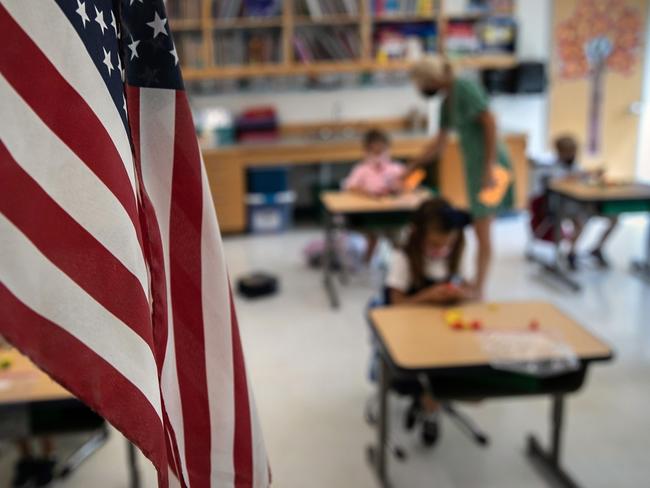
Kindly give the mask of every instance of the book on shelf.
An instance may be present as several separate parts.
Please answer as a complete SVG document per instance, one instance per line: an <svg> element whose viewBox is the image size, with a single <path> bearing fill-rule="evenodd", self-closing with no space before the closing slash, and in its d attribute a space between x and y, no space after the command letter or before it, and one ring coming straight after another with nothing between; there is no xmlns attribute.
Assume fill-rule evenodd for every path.
<svg viewBox="0 0 650 488"><path fill-rule="evenodd" d="M252 17L268 17L280 15L281 13L282 0L244 0L244 15Z"/></svg>
<svg viewBox="0 0 650 488"><path fill-rule="evenodd" d="M373 5L373 13L381 15L419 15L424 16L433 14L434 8L434 4L433 0L374 0Z"/></svg>
<svg viewBox="0 0 650 488"><path fill-rule="evenodd" d="M339 61L359 58L360 49L360 39L357 32L352 29L318 27L320 28L299 29L294 36L293 42L296 59L302 62L307 63L314 61Z"/></svg>
<svg viewBox="0 0 650 488"><path fill-rule="evenodd" d="M514 53L516 44L517 25L515 19L508 17L490 17L477 24L477 33L481 43L482 49L487 52Z"/></svg>
<svg viewBox="0 0 650 488"><path fill-rule="evenodd" d="M501 16L506 15L512 15L514 11L514 0L470 0L468 7L469 11L489 15Z"/></svg>
<svg viewBox="0 0 650 488"><path fill-rule="evenodd" d="M394 59L402 59L413 60L418 59L424 52L436 52L438 43L437 26L433 23L415 23L388 24L379 26L375 32L374 40L375 54L376 58L379 62L383 62Z"/></svg>
<svg viewBox="0 0 650 488"><path fill-rule="evenodd" d="M306 0L307 10L310 16L313 17L317 18L322 16L323 12L320 7L320 3L322 3L318 0Z"/></svg>
<svg viewBox="0 0 650 488"><path fill-rule="evenodd" d="M216 0L213 4L213 16L219 19L234 19L239 17L241 13L242 7L242 0Z"/></svg>
<svg viewBox="0 0 650 488"><path fill-rule="evenodd" d="M446 50L451 54L465 54L478 52L481 48L481 43L476 25L470 21L452 21L447 24L446 39Z"/></svg>
<svg viewBox="0 0 650 488"><path fill-rule="evenodd" d="M300 0L296 2L296 13L299 15L304 15L313 18L321 18L328 15L349 15L351 16L358 15L358 0Z"/></svg>
<svg viewBox="0 0 650 488"><path fill-rule="evenodd" d="M305 40L299 36L294 36L293 41L295 56L296 58L304 63L309 63L313 61L313 58Z"/></svg>
<svg viewBox="0 0 650 488"><path fill-rule="evenodd" d="M175 19L201 19L201 14L202 0L168 0L166 3L166 9L169 16Z"/></svg>
<svg viewBox="0 0 650 488"><path fill-rule="evenodd" d="M275 31L264 29L258 29L251 31L238 30L221 33L215 37L214 48L214 61L217 66L226 66L275 63L279 61L279 49L280 45L279 36Z"/></svg>
<svg viewBox="0 0 650 488"><path fill-rule="evenodd" d="M215 18L228 20L243 17L270 17L279 15L281 12L281 0L214 0L212 7L212 14Z"/></svg>
<svg viewBox="0 0 650 488"><path fill-rule="evenodd" d="M184 32L179 34L177 32L175 42L180 64L185 67L196 68L204 68L203 47L202 35L199 33Z"/></svg>
<svg viewBox="0 0 650 488"><path fill-rule="evenodd" d="M513 53L515 49L517 27L514 19L507 17L487 17L477 21L467 20L453 20L448 23L445 48L449 54L469 54L482 52L505 53Z"/></svg>

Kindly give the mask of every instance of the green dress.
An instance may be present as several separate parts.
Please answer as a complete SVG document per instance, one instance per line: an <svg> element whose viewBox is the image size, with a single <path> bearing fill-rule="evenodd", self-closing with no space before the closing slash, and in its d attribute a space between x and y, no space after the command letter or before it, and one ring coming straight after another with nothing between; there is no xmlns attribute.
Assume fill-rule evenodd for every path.
<svg viewBox="0 0 650 488"><path fill-rule="evenodd" d="M469 80L463 79L454 79L451 92L443 102L440 115L440 130L455 130L459 137L465 169L467 193L470 205L470 213L476 218L494 215L513 206L514 194L512 183L500 204L494 207L487 207L479 201L478 196L481 190L483 173L485 164L484 135L483 125L479 121L479 114L489 109L487 95L479 85ZM512 167L508 153L503 143L498 140L497 145L497 163L508 169Z"/></svg>

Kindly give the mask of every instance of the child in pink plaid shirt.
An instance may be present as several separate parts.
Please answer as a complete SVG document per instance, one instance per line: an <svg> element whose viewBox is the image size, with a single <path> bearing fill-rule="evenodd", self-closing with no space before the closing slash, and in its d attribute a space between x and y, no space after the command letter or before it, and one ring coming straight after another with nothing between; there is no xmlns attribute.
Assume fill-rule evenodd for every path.
<svg viewBox="0 0 650 488"><path fill-rule="evenodd" d="M362 193L372 196L383 196L401 191L401 178L404 173L404 166L390 158L390 153L389 149L390 143L388 136L380 130L374 129L367 132L364 137L363 143L366 154L364 159L356 165L351 173L343 183L343 189Z"/></svg>
<svg viewBox="0 0 650 488"><path fill-rule="evenodd" d="M402 180L405 170L403 165L391 159L389 150L390 142L386 133L376 129L371 129L364 135L363 146L366 154L364 159L355 166L351 173L344 181L342 185L344 190L358 192L374 197L379 197L399 193L402 189ZM366 233L367 247L365 259L368 263L373 256L379 237L373 233Z"/></svg>

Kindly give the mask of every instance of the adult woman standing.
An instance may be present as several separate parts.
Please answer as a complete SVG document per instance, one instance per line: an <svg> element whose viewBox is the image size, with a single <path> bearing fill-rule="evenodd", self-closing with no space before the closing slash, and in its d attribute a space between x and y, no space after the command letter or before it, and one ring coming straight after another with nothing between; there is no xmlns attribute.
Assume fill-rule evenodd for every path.
<svg viewBox="0 0 650 488"><path fill-rule="evenodd" d="M476 82L456 77L450 64L441 56L429 56L418 62L411 68L410 77L420 92L428 98L441 92L443 99L440 115L440 132L410 166L410 170L433 163L443 153L449 137L449 132L453 130L458 134L464 165L469 210L473 218L473 226L478 242L478 250L476 264L475 290L478 298L482 296L492 254L491 235L491 224L495 214L504 209L512 206L513 198L512 184L498 204L489 207L478 198L482 190L490 189L495 185L494 176L494 168L499 165L510 170L511 164L505 147L498 141L495 117L489 110L487 97L483 89Z"/></svg>

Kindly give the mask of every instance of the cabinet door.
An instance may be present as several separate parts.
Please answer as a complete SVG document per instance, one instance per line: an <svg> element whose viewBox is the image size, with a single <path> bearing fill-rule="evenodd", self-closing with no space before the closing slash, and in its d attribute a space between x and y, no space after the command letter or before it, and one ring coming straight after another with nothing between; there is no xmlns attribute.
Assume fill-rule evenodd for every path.
<svg viewBox="0 0 650 488"><path fill-rule="evenodd" d="M244 197L245 199L245 188L243 166L240 161L222 158L207 151L203 154L207 174L221 231L225 233L245 231L246 225L246 219Z"/></svg>

